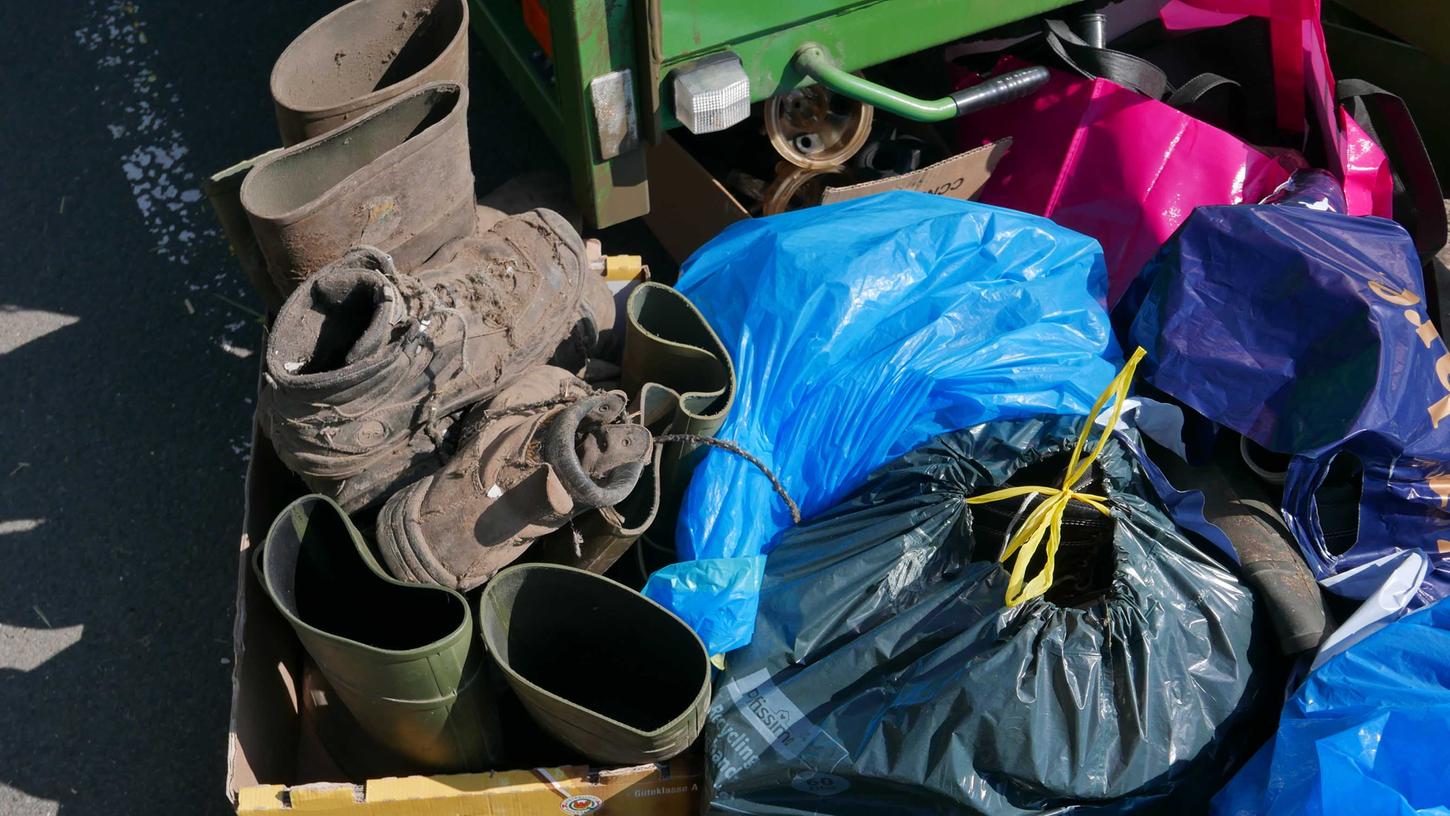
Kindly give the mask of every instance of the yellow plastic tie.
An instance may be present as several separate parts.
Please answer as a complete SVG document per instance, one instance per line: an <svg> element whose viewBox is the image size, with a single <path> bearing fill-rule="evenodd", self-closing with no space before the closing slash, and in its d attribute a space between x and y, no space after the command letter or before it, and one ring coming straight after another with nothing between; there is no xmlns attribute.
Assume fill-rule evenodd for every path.
<svg viewBox="0 0 1450 816"><path fill-rule="evenodd" d="M1073 491L1070 486L1079 482L1099 456L1118 421L1136 369L1147 352L1140 347L1095 402L1077 439L1061 487L1017 486L1002 489L966 499L968 504L982 504L1031 495L1041 495L1047 498L1033 509L1010 539L1000 559L1004 563L1015 556L1007 589L1006 604L1010 608L1043 594L1052 586L1055 558L1061 539L1061 523L1067 505L1075 499L1109 516L1106 496ZM1095 426L1095 419L1110 399L1112 403L1111 413L1090 454L1084 458L1082 453ZM1046 537L1045 565L1030 581L1025 578L1028 566Z"/></svg>

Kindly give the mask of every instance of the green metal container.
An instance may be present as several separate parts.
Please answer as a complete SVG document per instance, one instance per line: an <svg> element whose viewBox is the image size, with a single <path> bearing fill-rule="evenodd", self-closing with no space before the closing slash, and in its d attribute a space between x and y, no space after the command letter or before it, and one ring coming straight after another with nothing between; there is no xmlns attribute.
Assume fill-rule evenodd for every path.
<svg viewBox="0 0 1450 816"><path fill-rule="evenodd" d="M520 0L473 0L473 29L567 162L578 202L591 224L603 227L649 212L648 183L643 141L658 142L666 130L676 126L670 76L708 56L728 52L738 57L749 82L749 98L756 102L814 81L810 74L849 96L861 96L822 77L827 70L833 78L1070 4L1071 0L737 0L729 2L686 0L539 0L548 17L553 73L550 79L536 55L542 50L525 25ZM945 100L915 100L896 94L900 114L929 121L955 116ZM817 48L804 60L797 57L813 45ZM889 98L877 96L867 101L891 103ZM922 116L911 114L920 102Z"/></svg>

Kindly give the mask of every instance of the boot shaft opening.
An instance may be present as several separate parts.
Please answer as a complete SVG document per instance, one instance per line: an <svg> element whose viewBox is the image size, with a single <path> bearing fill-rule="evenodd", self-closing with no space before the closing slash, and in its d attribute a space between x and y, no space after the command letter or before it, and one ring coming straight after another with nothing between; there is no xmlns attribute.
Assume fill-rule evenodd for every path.
<svg viewBox="0 0 1450 816"><path fill-rule="evenodd" d="M296 382L300 378L319 379L314 376L339 371L373 357L393 340L393 329L386 303L390 286L381 275L367 269L344 268L325 271L313 277L285 303L274 325L267 347L267 366L272 376L280 381Z"/></svg>
<svg viewBox="0 0 1450 816"><path fill-rule="evenodd" d="M280 219L312 203L353 174L441 122L463 102L462 87L450 82L428 86L396 101L349 126L326 135L253 170L243 184L242 202L253 218Z"/></svg>
<svg viewBox="0 0 1450 816"><path fill-rule="evenodd" d="M339 510L319 499L301 500L284 512L267 543L263 558L265 575L279 603L298 620L326 634L388 651L404 651L428 646L456 632L467 612L460 597L444 592L418 592L418 587L395 584L377 575L363 559Z"/></svg>
<svg viewBox="0 0 1450 816"><path fill-rule="evenodd" d="M319 111L346 105L360 97L390 87L422 72L442 57L462 31L466 17L465 0L373 0L346 5L300 34L279 59L273 73L272 90L278 102L295 111Z"/></svg>
<svg viewBox="0 0 1450 816"><path fill-rule="evenodd" d="M543 690L602 716L643 732L656 731L689 710L708 678L708 663L701 643L683 623L632 590L601 577L575 570L529 565L500 572L485 590L481 622L486 640L500 662Z"/></svg>

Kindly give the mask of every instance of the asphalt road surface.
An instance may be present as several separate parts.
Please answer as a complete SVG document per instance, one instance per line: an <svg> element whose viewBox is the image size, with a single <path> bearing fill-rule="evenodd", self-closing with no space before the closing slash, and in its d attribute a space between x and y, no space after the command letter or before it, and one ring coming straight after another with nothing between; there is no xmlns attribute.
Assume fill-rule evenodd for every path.
<svg viewBox="0 0 1450 816"><path fill-rule="evenodd" d="M243 482L260 339L256 306L199 190L205 175L275 146L277 137L266 83L272 60L294 36L338 0L248 0L244 2L68 0L55 3L7 3L0 61L0 390L0 815L230 813L223 791L233 607ZM481 192L520 172L557 169L559 162L486 56L474 47L471 111L475 173ZM609 249L659 255L639 226L611 231Z"/></svg>

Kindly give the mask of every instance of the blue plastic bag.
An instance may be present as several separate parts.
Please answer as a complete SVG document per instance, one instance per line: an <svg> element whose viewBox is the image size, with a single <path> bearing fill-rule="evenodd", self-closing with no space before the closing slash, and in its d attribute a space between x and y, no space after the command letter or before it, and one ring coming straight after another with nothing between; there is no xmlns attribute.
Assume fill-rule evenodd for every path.
<svg viewBox="0 0 1450 816"><path fill-rule="evenodd" d="M733 410L719 434L757 455L775 472L808 519L863 482L869 472L940 433L999 419L1045 414L1084 414L1112 377L1120 358L1103 305L1107 273L1097 242L1036 216L923 194L898 192L735 224L690 258L677 285L702 311L736 361L738 387ZM683 505L675 543L682 561L652 575L644 593L670 608L696 629L713 655L748 644L753 629L765 554L791 518L765 477L741 458L712 449L695 472Z"/></svg>
<svg viewBox="0 0 1450 816"><path fill-rule="evenodd" d="M1278 733L1212 801L1215 816L1365 816L1372 814L1450 816L1450 774L1446 773L1450 744L1450 606L1443 601L1385 627L1313 671L1284 707Z"/></svg>
<svg viewBox="0 0 1450 816"><path fill-rule="evenodd" d="M1393 221L1289 206L1198 207L1145 269L1113 314L1125 332L1125 341L1149 349L1141 378L1216 423L1227 426L1272 451L1293 455L1288 466L1281 509L1309 566L1320 580L1363 566L1405 547L1420 549L1430 561L1418 606L1450 594L1450 353L1428 319L1420 265L1409 235ZM1330 478L1331 468L1343 454L1340 464L1357 462L1363 477ZM1336 505L1343 518L1333 526L1324 522Z"/></svg>

